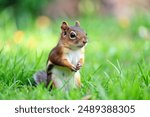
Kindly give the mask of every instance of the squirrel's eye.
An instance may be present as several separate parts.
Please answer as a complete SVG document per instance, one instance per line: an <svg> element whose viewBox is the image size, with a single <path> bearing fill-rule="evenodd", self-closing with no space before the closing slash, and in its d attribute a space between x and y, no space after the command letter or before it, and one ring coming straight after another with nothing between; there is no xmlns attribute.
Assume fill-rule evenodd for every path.
<svg viewBox="0 0 150 117"><path fill-rule="evenodd" d="M70 34L70 39L75 39L76 37L76 33L73 31L71 31Z"/></svg>

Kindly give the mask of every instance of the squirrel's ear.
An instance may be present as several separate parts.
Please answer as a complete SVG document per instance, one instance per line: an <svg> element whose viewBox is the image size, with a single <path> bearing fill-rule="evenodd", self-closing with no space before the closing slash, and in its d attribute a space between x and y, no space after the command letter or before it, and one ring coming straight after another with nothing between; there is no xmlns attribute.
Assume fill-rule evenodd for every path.
<svg viewBox="0 0 150 117"><path fill-rule="evenodd" d="M69 27L67 23L68 22L62 22L61 29L63 30L67 30Z"/></svg>
<svg viewBox="0 0 150 117"><path fill-rule="evenodd" d="M80 22L78 21L76 21L75 26L80 27Z"/></svg>

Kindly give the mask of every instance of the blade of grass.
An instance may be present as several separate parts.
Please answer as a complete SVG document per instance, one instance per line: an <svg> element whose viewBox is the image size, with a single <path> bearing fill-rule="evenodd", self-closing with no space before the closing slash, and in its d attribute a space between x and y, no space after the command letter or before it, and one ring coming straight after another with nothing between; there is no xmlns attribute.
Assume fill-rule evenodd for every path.
<svg viewBox="0 0 150 117"><path fill-rule="evenodd" d="M140 72L142 76L141 76L143 79L146 86L150 85L149 84L148 81L148 77L149 75L146 77L142 68L140 64L138 62L138 65Z"/></svg>

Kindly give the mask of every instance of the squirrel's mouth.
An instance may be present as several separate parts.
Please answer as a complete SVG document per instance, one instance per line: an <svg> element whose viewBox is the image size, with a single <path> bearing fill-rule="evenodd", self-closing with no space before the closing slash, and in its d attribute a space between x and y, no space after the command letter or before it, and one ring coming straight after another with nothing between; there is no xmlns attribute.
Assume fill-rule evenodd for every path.
<svg viewBox="0 0 150 117"><path fill-rule="evenodd" d="M84 46L77 46L78 48L82 48Z"/></svg>
<svg viewBox="0 0 150 117"><path fill-rule="evenodd" d="M81 45L76 46L80 48L81 48L85 46L87 44L83 44Z"/></svg>

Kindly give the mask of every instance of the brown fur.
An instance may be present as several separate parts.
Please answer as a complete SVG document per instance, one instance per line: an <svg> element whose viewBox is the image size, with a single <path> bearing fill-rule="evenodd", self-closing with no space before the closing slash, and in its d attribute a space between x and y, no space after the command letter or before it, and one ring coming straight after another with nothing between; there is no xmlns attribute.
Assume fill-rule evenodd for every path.
<svg viewBox="0 0 150 117"><path fill-rule="evenodd" d="M75 24L75 26L70 26L65 22L62 23L61 28L62 32L61 33L60 39L58 43L55 48L52 49L49 55L47 62L47 71L46 69L47 77L47 82L46 86L49 86L49 84L51 81L53 85L54 86L55 86L55 82L51 80L52 73L51 71L55 65L60 66L66 67L67 68L74 72L75 72L81 68L84 63L84 58L82 58L78 61L77 65L75 65L69 61L68 60L65 55L71 51L75 51L80 49L85 46L85 45L87 42L86 34L80 27L80 23L77 21ZM71 38L70 36L72 31L76 33L76 39L69 39ZM77 76L77 83L78 86L81 86L80 76Z"/></svg>

